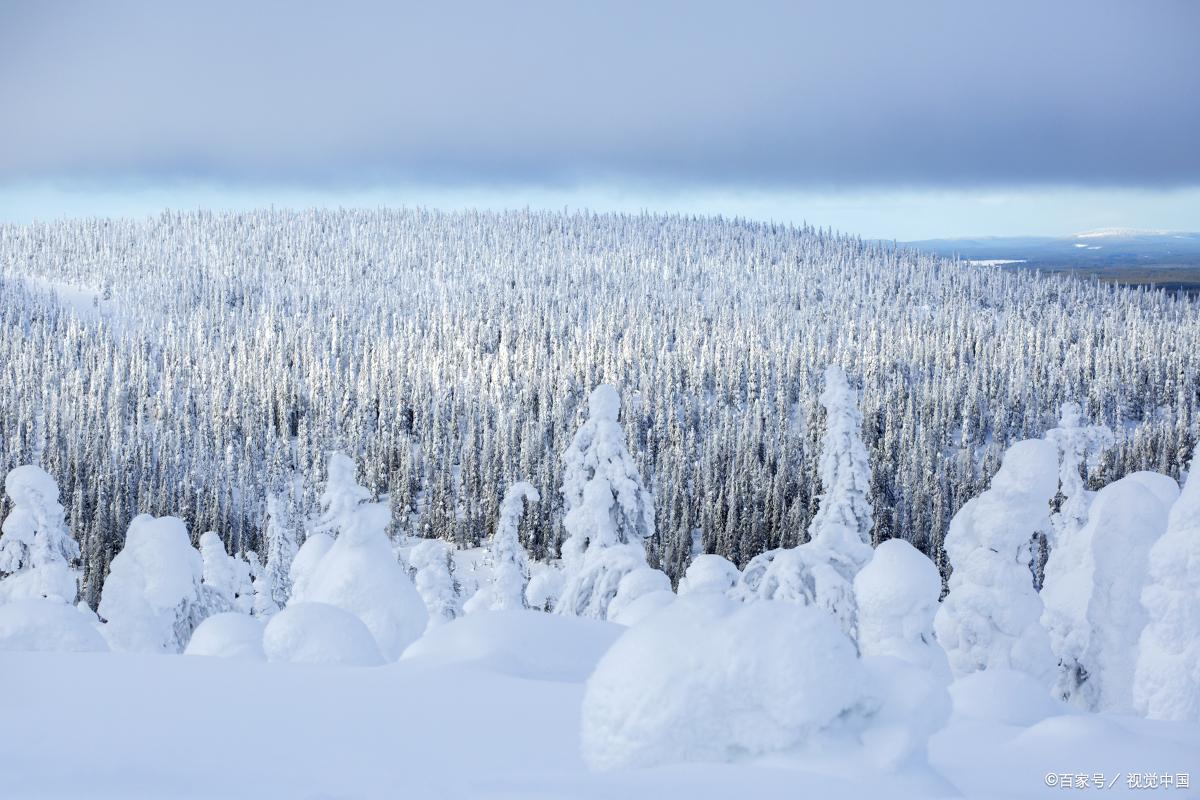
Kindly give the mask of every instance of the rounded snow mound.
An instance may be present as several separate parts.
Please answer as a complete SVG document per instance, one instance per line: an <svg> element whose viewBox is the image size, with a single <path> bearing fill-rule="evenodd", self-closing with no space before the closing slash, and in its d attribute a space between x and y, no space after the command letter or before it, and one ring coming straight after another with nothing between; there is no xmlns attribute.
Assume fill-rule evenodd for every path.
<svg viewBox="0 0 1200 800"><path fill-rule="evenodd" d="M702 554L697 556L688 567L685 575L679 583L679 595L691 593L704 592L726 593L739 584L741 573L734 564L722 556L714 554Z"/></svg>
<svg viewBox="0 0 1200 800"><path fill-rule="evenodd" d="M641 567L626 573L618 583L616 593L607 608L606 617L609 621L616 621L625 609L645 595L662 592L672 592L671 582L668 576L660 570L647 567Z"/></svg>
<svg viewBox="0 0 1200 800"><path fill-rule="evenodd" d="M75 652L103 652L109 649L104 637L98 632L87 616L71 605L44 599L27 599L14 601L0 606L0 651Z"/></svg>
<svg viewBox="0 0 1200 800"><path fill-rule="evenodd" d="M333 537L326 533L319 532L309 535L297 552L293 559L289 569L289 579L292 583L291 602L305 602L309 582L318 565L333 545L334 541Z"/></svg>
<svg viewBox="0 0 1200 800"><path fill-rule="evenodd" d="M1067 705L1053 698L1042 683L1024 672L1010 669L994 668L975 672L960 679L950 686L954 715L991 721L1009 725L1027 727L1049 717L1073 712Z"/></svg>
<svg viewBox="0 0 1200 800"><path fill-rule="evenodd" d="M894 539L881 543L875 550L872 558L855 577L853 582L858 614L859 643L863 653L873 655L890 655L918 664L929 664L928 655L924 652L932 641L933 625L942 585L938 570L931 560L906 541Z"/></svg>
<svg viewBox="0 0 1200 800"><path fill-rule="evenodd" d="M5 491L16 505L33 505L58 502L59 489L55 481L46 471L34 465L22 465L14 468L6 474L4 483Z"/></svg>
<svg viewBox="0 0 1200 800"><path fill-rule="evenodd" d="M669 590L658 590L641 595L636 599L626 604L615 614L610 612L609 621L625 626L632 626L638 624L647 617L672 603L677 599L677 595Z"/></svg>
<svg viewBox="0 0 1200 800"><path fill-rule="evenodd" d="M564 587L565 579L562 571L552 565L544 564L533 564L531 568L531 576L525 591L525 601L532 608L540 610L549 610L553 608Z"/></svg>
<svg viewBox="0 0 1200 800"><path fill-rule="evenodd" d="M1122 480L1136 483L1151 493L1165 509L1169 510L1179 497L1181 492L1179 484L1172 477L1150 471L1138 471L1125 476Z"/></svg>
<svg viewBox="0 0 1200 800"><path fill-rule="evenodd" d="M248 615L235 612L225 612L208 617L194 631L184 653L185 655L206 656L246 660L265 660L263 645L264 626L262 622Z"/></svg>
<svg viewBox="0 0 1200 800"><path fill-rule="evenodd" d="M581 683L586 679L602 656L624 630L615 624L586 618L548 614L525 610L484 610L457 619L432 629L408 648L403 655L404 660L417 659L436 664L469 664L497 673L525 679Z"/></svg>
<svg viewBox="0 0 1200 800"><path fill-rule="evenodd" d="M594 388L589 397L589 420L609 420L614 422L618 420L620 408L620 396L614 386L607 384L603 384Z"/></svg>
<svg viewBox="0 0 1200 800"><path fill-rule="evenodd" d="M356 615L334 606L315 602L304 602L291 605L272 617L263 632L262 647L268 661L279 662L335 664L351 666L376 666L385 662L370 631Z"/></svg>
<svg viewBox="0 0 1200 800"><path fill-rule="evenodd" d="M680 599L626 632L603 657L587 683L582 710L582 749L585 760L594 769L637 767L688 761L720 761L790 748L800 744L864 701L865 672L851 642L828 614L814 608L769 601L743 605L716 594L695 594Z"/></svg>

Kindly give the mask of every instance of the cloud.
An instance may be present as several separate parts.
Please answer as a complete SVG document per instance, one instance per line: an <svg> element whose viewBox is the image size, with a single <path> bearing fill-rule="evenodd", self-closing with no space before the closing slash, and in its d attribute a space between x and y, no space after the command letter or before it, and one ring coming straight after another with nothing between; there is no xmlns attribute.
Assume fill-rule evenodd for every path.
<svg viewBox="0 0 1200 800"><path fill-rule="evenodd" d="M1065 184L1150 187L1200 185L1200 47L1200 3L1178 0L1141 3L1100 0L987 3L964 0L905 2L644 2L246 3L218 0L201 3L7 3L0 12L0 184L63 178L90 181L192 179L346 187L403 182L571 185L579 182L636 180L655 185L739 185L771 188Z"/></svg>

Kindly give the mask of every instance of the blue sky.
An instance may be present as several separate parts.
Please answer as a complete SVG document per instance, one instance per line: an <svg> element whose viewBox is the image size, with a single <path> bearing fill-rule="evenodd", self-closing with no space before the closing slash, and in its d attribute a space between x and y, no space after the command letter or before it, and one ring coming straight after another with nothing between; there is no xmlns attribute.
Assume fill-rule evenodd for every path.
<svg viewBox="0 0 1200 800"><path fill-rule="evenodd" d="M905 239L969 235L1062 234L1099 227L1200 229L1200 4L1189 0L1014 2L654 2L240 3L14 2L0 5L0 220L152 213L162 208L342 205L525 206L720 213L831 226L867 236Z"/></svg>

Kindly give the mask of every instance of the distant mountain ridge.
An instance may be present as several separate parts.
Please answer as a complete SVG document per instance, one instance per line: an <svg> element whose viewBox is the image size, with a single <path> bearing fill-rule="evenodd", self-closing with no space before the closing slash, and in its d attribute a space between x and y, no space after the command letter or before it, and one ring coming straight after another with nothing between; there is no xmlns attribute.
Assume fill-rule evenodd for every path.
<svg viewBox="0 0 1200 800"><path fill-rule="evenodd" d="M967 260L1019 261L1031 266L1066 269L1149 267L1200 267L1200 232L1145 231L1122 229L1104 229L1060 237L982 237L935 239L905 242L905 246L946 256L958 256Z"/></svg>

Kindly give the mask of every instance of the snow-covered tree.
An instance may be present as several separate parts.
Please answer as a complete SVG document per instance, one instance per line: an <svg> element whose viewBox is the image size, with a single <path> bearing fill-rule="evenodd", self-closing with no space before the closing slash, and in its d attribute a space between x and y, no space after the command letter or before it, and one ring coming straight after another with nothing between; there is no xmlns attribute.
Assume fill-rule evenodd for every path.
<svg viewBox="0 0 1200 800"><path fill-rule="evenodd" d="M310 533L328 532L335 535L345 526L349 524L354 511L362 504L371 499L371 492L357 482L357 466L353 460L341 452L334 451L329 453L327 464L327 476L325 485L319 499L322 509L322 513Z"/></svg>
<svg viewBox="0 0 1200 800"><path fill-rule="evenodd" d="M0 602L22 599L48 598L74 605L78 589L78 573L71 565L80 555L79 546L70 537L59 498L59 489L52 477L38 466L26 465L12 469L5 477L5 490L12 503L12 509L0 527L0 574L8 574L0 582Z"/></svg>
<svg viewBox="0 0 1200 800"><path fill-rule="evenodd" d="M264 581L264 587L270 585L271 604L278 609L286 605L291 589L290 568L298 550L293 522L286 513L285 503L279 495L273 492L267 494L267 518L266 527L263 535L266 548L266 562L261 579L257 575L255 579Z"/></svg>
<svg viewBox="0 0 1200 800"><path fill-rule="evenodd" d="M563 524L568 536L562 547L564 570L564 588L555 606L555 612L604 619L621 579L629 572L646 566L645 543L655 532L653 501L626 446L624 432L619 424L620 398L613 385L600 385L589 396L589 415L563 455L563 484L561 488L565 512Z"/></svg>
<svg viewBox="0 0 1200 800"><path fill-rule="evenodd" d="M1059 448L1059 493L1062 497L1058 511L1051 516L1053 539L1050 543L1051 549L1084 526L1092 494L1085 489L1080 470L1085 463L1094 466L1100 455L1114 444L1115 439L1111 430L1105 425L1085 425L1082 421L1082 410L1077 402L1062 403L1058 426L1048 431L1045 437Z"/></svg>
<svg viewBox="0 0 1200 800"><path fill-rule="evenodd" d="M679 582L678 592L680 596L692 593L710 593L727 594L737 586L740 579L740 574L736 566L726 558L715 554L699 554L690 563L683 578Z"/></svg>
<svg viewBox="0 0 1200 800"><path fill-rule="evenodd" d="M1148 575L1141 599L1149 619L1139 641L1133 691L1133 703L1138 712L1155 719L1200 720L1200 445L1192 456L1190 473L1179 497L1170 509L1166 532L1150 550Z"/></svg>
<svg viewBox="0 0 1200 800"><path fill-rule="evenodd" d="M1050 686L1054 679L1054 661L1045 629L1040 625L1043 603L1034 589L1030 565L1033 534L1048 528L1049 503L1058 489L1058 460L1055 446L1044 440L1024 440L1009 448L987 492L967 502L952 519L944 547L953 569L949 582L949 592L934 618L937 637L948 656L956 677L991 668L1009 668L1023 671Z"/></svg>
<svg viewBox="0 0 1200 800"><path fill-rule="evenodd" d="M253 616L263 619L268 618L278 612L281 607L276 601L272 574L267 569L255 551L247 551L246 556L252 579L252 591L253 595L252 610Z"/></svg>
<svg viewBox="0 0 1200 800"><path fill-rule="evenodd" d="M228 554L223 543L215 532L206 532L199 538L199 550L203 561L202 596L208 614L232 611L248 614L253 610L253 590L249 565L246 561Z"/></svg>
<svg viewBox="0 0 1200 800"><path fill-rule="evenodd" d="M113 559L110 572L103 588L98 613L105 622L105 637L114 650L155 653L178 653L182 651L196 626L203 620L206 610L200 594L204 560L190 542L185 524L176 517L154 517L143 513L134 518L126 535L124 548Z"/></svg>
<svg viewBox="0 0 1200 800"><path fill-rule="evenodd" d="M468 611L489 609L498 610L527 608L525 592L529 579L529 568L526 552L520 541L519 526L526 501L532 504L540 501L540 495L533 485L523 480L511 485L505 493L500 505L498 522L486 549L485 563L489 570L489 577L484 585L468 602Z"/></svg>
<svg viewBox="0 0 1200 800"><path fill-rule="evenodd" d="M1086 525L1077 530L1068 530L1051 552L1045 571L1046 579L1041 595L1045 608L1042 621L1049 634L1052 650L1059 663L1055 695L1085 710L1131 713L1133 674L1138 641L1147 620L1141 601L1150 549L1166 529L1168 510L1179 490L1171 478L1149 473L1135 473L1101 489L1090 504Z"/></svg>
<svg viewBox="0 0 1200 800"><path fill-rule="evenodd" d="M460 590L454 575L454 566L452 550L446 542L436 539L422 540L411 549L408 557L409 567L412 571L414 584L428 611L430 625L435 626L449 621L460 615Z"/></svg>

